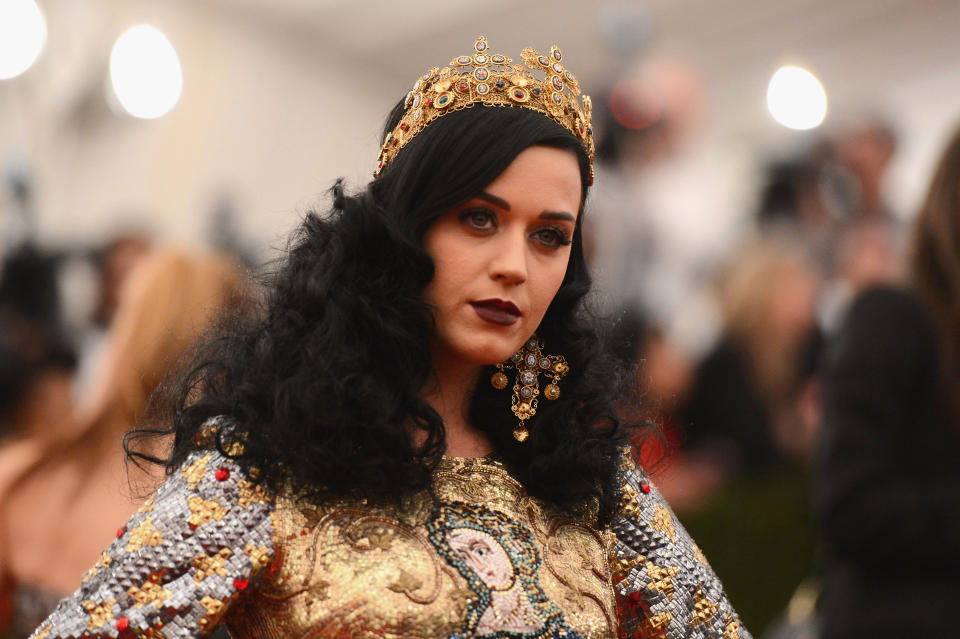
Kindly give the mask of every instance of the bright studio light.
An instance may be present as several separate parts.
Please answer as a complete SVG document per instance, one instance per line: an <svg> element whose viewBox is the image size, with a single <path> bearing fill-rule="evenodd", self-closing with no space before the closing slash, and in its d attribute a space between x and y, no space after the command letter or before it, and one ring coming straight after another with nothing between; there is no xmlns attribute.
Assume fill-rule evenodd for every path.
<svg viewBox="0 0 960 639"><path fill-rule="evenodd" d="M32 65L39 55L45 43L47 33L45 20L40 9L34 0L0 0L0 80L13 78L22 74Z"/></svg>
<svg viewBox="0 0 960 639"><path fill-rule="evenodd" d="M827 97L823 86L813 74L802 68L791 66L783 66L775 72L770 81L767 92L767 107L773 118L779 123L788 128L802 130L814 128L820 125L824 120L827 108Z"/></svg>
<svg viewBox="0 0 960 639"><path fill-rule="evenodd" d="M169 111L178 101L182 91L183 77L178 57L171 43L159 30L148 25L140 25L130 29L120 36L114 45L110 58L110 74L113 90L122 108L135 117L149 119L161 117Z"/></svg>

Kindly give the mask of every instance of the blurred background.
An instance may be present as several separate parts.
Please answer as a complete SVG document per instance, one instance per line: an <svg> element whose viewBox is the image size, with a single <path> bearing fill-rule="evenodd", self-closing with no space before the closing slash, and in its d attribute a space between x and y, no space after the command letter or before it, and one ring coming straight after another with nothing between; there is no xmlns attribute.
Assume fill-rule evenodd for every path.
<svg viewBox="0 0 960 639"><path fill-rule="evenodd" d="M487 35L493 52L517 57L525 45L544 50L557 43L594 105L598 177L588 205L587 250L599 284L596 303L609 314L616 354L639 363L647 416L663 426L669 447L647 453L658 461L655 478L727 586L732 600L755 635L785 636L811 615L817 591L817 546L809 501L810 460L821 420L820 373L822 354L856 294L875 283L896 281L903 272L904 246L941 150L960 118L960 4L952 0L753 0L602 2L488 0L484 2L295 0L0 0L0 278L4 391L3 424L7 441L47 431L58 406L64 432L83 432L65 417L108 377L108 337L127 275L152 247L170 245L223 254L254 273L273 256L306 210L326 207L325 192L339 176L358 190L371 178L385 116L420 73L470 51L476 35ZM1 481L19 482L34 458L20 451ZM36 382L35 406L25 389Z"/></svg>

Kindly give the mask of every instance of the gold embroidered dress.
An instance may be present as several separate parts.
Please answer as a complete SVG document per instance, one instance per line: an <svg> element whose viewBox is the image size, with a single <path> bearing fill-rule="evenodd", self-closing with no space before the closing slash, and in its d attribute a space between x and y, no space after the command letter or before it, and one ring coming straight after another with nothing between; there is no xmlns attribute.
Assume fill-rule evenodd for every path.
<svg viewBox="0 0 960 639"><path fill-rule="evenodd" d="M78 591L63 601L33 635L34 639L85 637L195 637L224 622L234 638L420 637L429 638L563 638L640 637L749 639L705 559L642 471L625 457L621 467L621 510L609 530L596 530L585 524L585 513L564 513L531 497L501 464L487 459L444 459L434 474L431 489L388 505L348 499L309 507L284 495L275 496L246 480L236 463L214 451L199 451L135 514L83 579Z"/></svg>

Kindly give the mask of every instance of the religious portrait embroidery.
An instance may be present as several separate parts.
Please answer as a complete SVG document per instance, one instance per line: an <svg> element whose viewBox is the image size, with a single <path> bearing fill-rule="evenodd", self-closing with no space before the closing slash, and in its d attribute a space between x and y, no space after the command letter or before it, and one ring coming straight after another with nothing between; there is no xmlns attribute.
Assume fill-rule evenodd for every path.
<svg viewBox="0 0 960 639"><path fill-rule="evenodd" d="M563 613L547 596L538 580L538 571L542 562L533 534L526 526L501 513L483 506L460 503L436 503L427 526L429 539L437 551L466 581L474 596L470 598L460 632L451 635L449 639L521 638L526 639L555 638L580 639L580 635L566 624Z"/></svg>

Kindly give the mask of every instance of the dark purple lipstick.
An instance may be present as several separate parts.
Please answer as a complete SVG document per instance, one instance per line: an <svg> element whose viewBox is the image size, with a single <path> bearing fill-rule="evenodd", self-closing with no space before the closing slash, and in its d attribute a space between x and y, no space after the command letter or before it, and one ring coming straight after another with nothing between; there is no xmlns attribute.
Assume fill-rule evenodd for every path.
<svg viewBox="0 0 960 639"><path fill-rule="evenodd" d="M511 302L498 299L489 299L474 302L470 302L478 316L484 320L495 324L507 326L514 324L522 315L521 311Z"/></svg>

